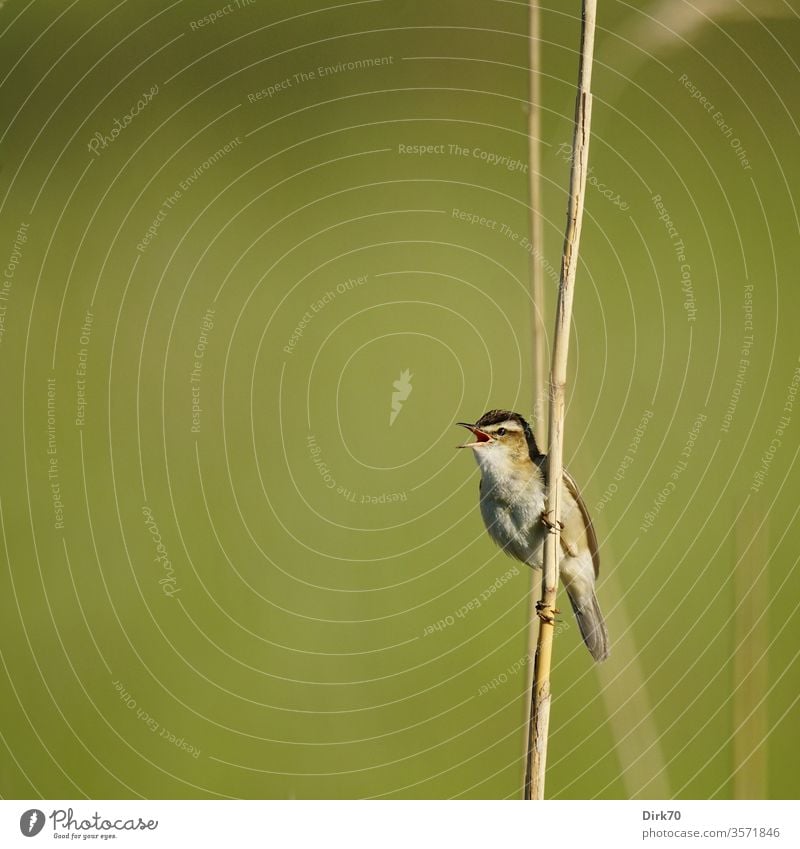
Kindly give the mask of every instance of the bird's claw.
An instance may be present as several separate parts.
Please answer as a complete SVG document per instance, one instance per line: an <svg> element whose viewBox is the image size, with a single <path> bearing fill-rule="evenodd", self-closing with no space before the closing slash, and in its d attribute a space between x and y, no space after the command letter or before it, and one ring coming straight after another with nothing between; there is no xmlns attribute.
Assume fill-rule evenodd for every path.
<svg viewBox="0 0 800 849"><path fill-rule="evenodd" d="M546 624L553 624L556 622L555 615L562 613L558 608L552 608L540 600L536 602L536 612L539 619ZM552 615L546 611L552 610Z"/></svg>
<svg viewBox="0 0 800 849"><path fill-rule="evenodd" d="M542 513L541 518L541 522L550 532L554 532L558 528L559 532L564 531L564 523L559 520L556 524L550 517L548 513Z"/></svg>

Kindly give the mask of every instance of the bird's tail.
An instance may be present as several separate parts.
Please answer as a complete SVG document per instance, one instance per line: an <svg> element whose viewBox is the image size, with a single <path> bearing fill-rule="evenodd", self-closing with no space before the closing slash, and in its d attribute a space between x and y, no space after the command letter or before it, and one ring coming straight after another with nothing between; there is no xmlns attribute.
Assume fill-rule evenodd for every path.
<svg viewBox="0 0 800 849"><path fill-rule="evenodd" d="M606 659L609 654L609 639L606 624L599 606L598 599L592 587L590 593L582 594L580 598L571 588L567 587L568 594L584 642L595 661L600 662Z"/></svg>

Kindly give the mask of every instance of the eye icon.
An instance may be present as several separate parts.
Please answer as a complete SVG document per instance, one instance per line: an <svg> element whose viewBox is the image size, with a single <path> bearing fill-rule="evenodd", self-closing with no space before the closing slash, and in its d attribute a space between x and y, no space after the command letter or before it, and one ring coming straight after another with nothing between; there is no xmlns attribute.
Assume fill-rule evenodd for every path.
<svg viewBox="0 0 800 849"><path fill-rule="evenodd" d="M37 836L44 826L45 822L45 815L40 809L31 809L24 812L20 818L20 829L22 834L28 837Z"/></svg>

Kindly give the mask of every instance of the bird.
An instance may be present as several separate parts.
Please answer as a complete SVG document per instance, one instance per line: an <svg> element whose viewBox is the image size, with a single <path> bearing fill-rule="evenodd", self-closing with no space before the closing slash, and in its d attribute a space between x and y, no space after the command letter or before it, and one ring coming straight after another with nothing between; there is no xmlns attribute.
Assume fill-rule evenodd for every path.
<svg viewBox="0 0 800 849"><path fill-rule="evenodd" d="M480 488L480 508L483 521L490 537L505 553L535 569L542 569L544 540L554 524L546 515L547 455L540 452L530 425L519 413L506 410L489 410L474 423L457 422L472 433L474 440L457 447L471 448L481 473ZM560 545L559 572L561 581L569 597L582 638L594 660L599 663L609 656L609 640L607 628L596 594L596 579L599 573L598 542L589 512L571 475L564 469L560 498Z"/></svg>

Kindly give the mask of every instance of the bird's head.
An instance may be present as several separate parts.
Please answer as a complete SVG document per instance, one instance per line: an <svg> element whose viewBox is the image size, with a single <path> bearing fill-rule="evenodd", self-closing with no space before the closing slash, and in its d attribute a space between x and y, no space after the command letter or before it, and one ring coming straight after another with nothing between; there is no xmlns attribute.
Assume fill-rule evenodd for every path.
<svg viewBox="0 0 800 849"><path fill-rule="evenodd" d="M468 429L475 439L457 447L461 448L472 448L480 465L507 462L521 462L538 457L539 453L533 433L528 423L520 414L504 410L491 410L483 415L473 425L462 421L457 424Z"/></svg>

